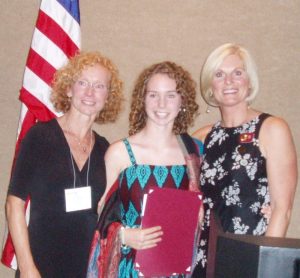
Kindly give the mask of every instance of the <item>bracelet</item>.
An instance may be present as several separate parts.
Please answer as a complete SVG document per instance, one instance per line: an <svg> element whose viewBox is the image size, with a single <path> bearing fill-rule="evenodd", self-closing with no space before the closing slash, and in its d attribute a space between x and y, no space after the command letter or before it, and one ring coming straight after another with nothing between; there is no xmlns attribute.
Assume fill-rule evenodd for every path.
<svg viewBox="0 0 300 278"><path fill-rule="evenodd" d="M123 226L121 226L120 231L120 238L122 247L126 246L125 243L125 237L124 233L125 227Z"/></svg>

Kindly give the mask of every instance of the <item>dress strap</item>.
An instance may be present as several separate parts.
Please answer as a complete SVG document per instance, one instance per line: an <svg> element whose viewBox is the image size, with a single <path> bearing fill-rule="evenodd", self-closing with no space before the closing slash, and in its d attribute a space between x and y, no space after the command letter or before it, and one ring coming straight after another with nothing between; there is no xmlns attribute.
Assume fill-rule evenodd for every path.
<svg viewBox="0 0 300 278"><path fill-rule="evenodd" d="M132 165L136 165L137 164L136 161L135 157L132 150L131 146L127 138L125 138L124 140L123 138L123 143L124 143L129 156L130 160L132 164Z"/></svg>
<svg viewBox="0 0 300 278"><path fill-rule="evenodd" d="M198 152L200 156L203 155L204 151L204 146L203 142L198 139L197 139L193 137L192 138L194 142L197 147Z"/></svg>
<svg viewBox="0 0 300 278"><path fill-rule="evenodd" d="M258 138L260 130L262 125L265 120L266 119L272 115L266 113L262 113L258 116L259 120L256 126L255 133L255 137Z"/></svg>
<svg viewBox="0 0 300 278"><path fill-rule="evenodd" d="M200 154L199 149L192 137L186 133L182 133L184 134L177 135L177 139L180 146L184 155L184 157L186 161L187 171L189 179L189 189L190 191L199 192L200 190Z"/></svg>

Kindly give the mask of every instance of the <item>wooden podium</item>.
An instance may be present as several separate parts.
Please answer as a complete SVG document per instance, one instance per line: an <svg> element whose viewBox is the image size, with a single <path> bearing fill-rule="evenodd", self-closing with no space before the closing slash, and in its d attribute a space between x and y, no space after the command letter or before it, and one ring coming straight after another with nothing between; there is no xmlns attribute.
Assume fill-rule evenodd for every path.
<svg viewBox="0 0 300 278"><path fill-rule="evenodd" d="M300 239L280 238L260 236L242 235L238 235L230 233L224 233L222 229L219 221L216 216L212 213L211 220L210 239L209 244L208 259L207 278L295 278L300 278Z"/></svg>

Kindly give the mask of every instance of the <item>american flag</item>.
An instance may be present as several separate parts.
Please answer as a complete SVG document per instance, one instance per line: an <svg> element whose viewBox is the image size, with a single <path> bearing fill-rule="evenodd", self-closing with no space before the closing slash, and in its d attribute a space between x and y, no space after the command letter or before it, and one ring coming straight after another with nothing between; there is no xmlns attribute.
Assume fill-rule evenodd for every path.
<svg viewBox="0 0 300 278"><path fill-rule="evenodd" d="M28 130L38 121L47 121L58 115L50 101L51 82L55 71L66 63L69 57L73 56L80 48L80 42L81 38L80 25L79 0L42 0L41 3L24 73L23 81L23 85L20 91L20 99L22 103L18 131L18 137L16 145L15 158L17 156L19 145ZM17 269L17 264L13 244L10 235L6 228L1 262L10 268ZM29 222L30 201L29 197L25 204L25 211L27 223Z"/></svg>

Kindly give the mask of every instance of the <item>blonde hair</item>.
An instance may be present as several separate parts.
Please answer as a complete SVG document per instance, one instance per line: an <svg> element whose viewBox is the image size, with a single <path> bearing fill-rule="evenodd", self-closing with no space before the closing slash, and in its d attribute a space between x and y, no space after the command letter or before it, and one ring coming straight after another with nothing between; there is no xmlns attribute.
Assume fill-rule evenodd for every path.
<svg viewBox="0 0 300 278"><path fill-rule="evenodd" d="M95 120L96 123L103 123L115 121L121 109L121 105L123 100L123 83L120 79L118 70L112 62L111 60L105 57L98 52L84 52L78 53L68 61L67 65L56 71L53 78L51 100L56 110L60 112L67 112L70 108L70 101L67 95L68 92L81 74L84 69L97 65L100 65L108 70L111 75L108 97L104 106Z"/></svg>
<svg viewBox="0 0 300 278"><path fill-rule="evenodd" d="M238 55L244 64L245 70L249 78L250 84L250 89L248 98L246 100L249 102L253 101L257 94L259 89L259 82L258 78L256 65L249 51L240 45L232 43L227 43L220 46L210 53L205 62L202 68L200 78L200 86L201 94L204 100L210 105L214 106L218 106L218 105L213 95L212 88L212 82L213 76L215 72L220 66L226 57L230 55Z"/></svg>
<svg viewBox="0 0 300 278"><path fill-rule="evenodd" d="M182 107L174 122L173 131L176 135L187 131L187 129L193 122L198 110L198 106L195 100L196 96L196 84L189 72L185 70L180 66L172 62L166 61L155 64L145 69L140 75L136 81L132 96L131 109L129 117L129 134L132 135L136 133L145 127L147 117L145 109L145 97L148 83L151 77L156 74L165 74L176 81L176 91L181 95L182 101Z"/></svg>

